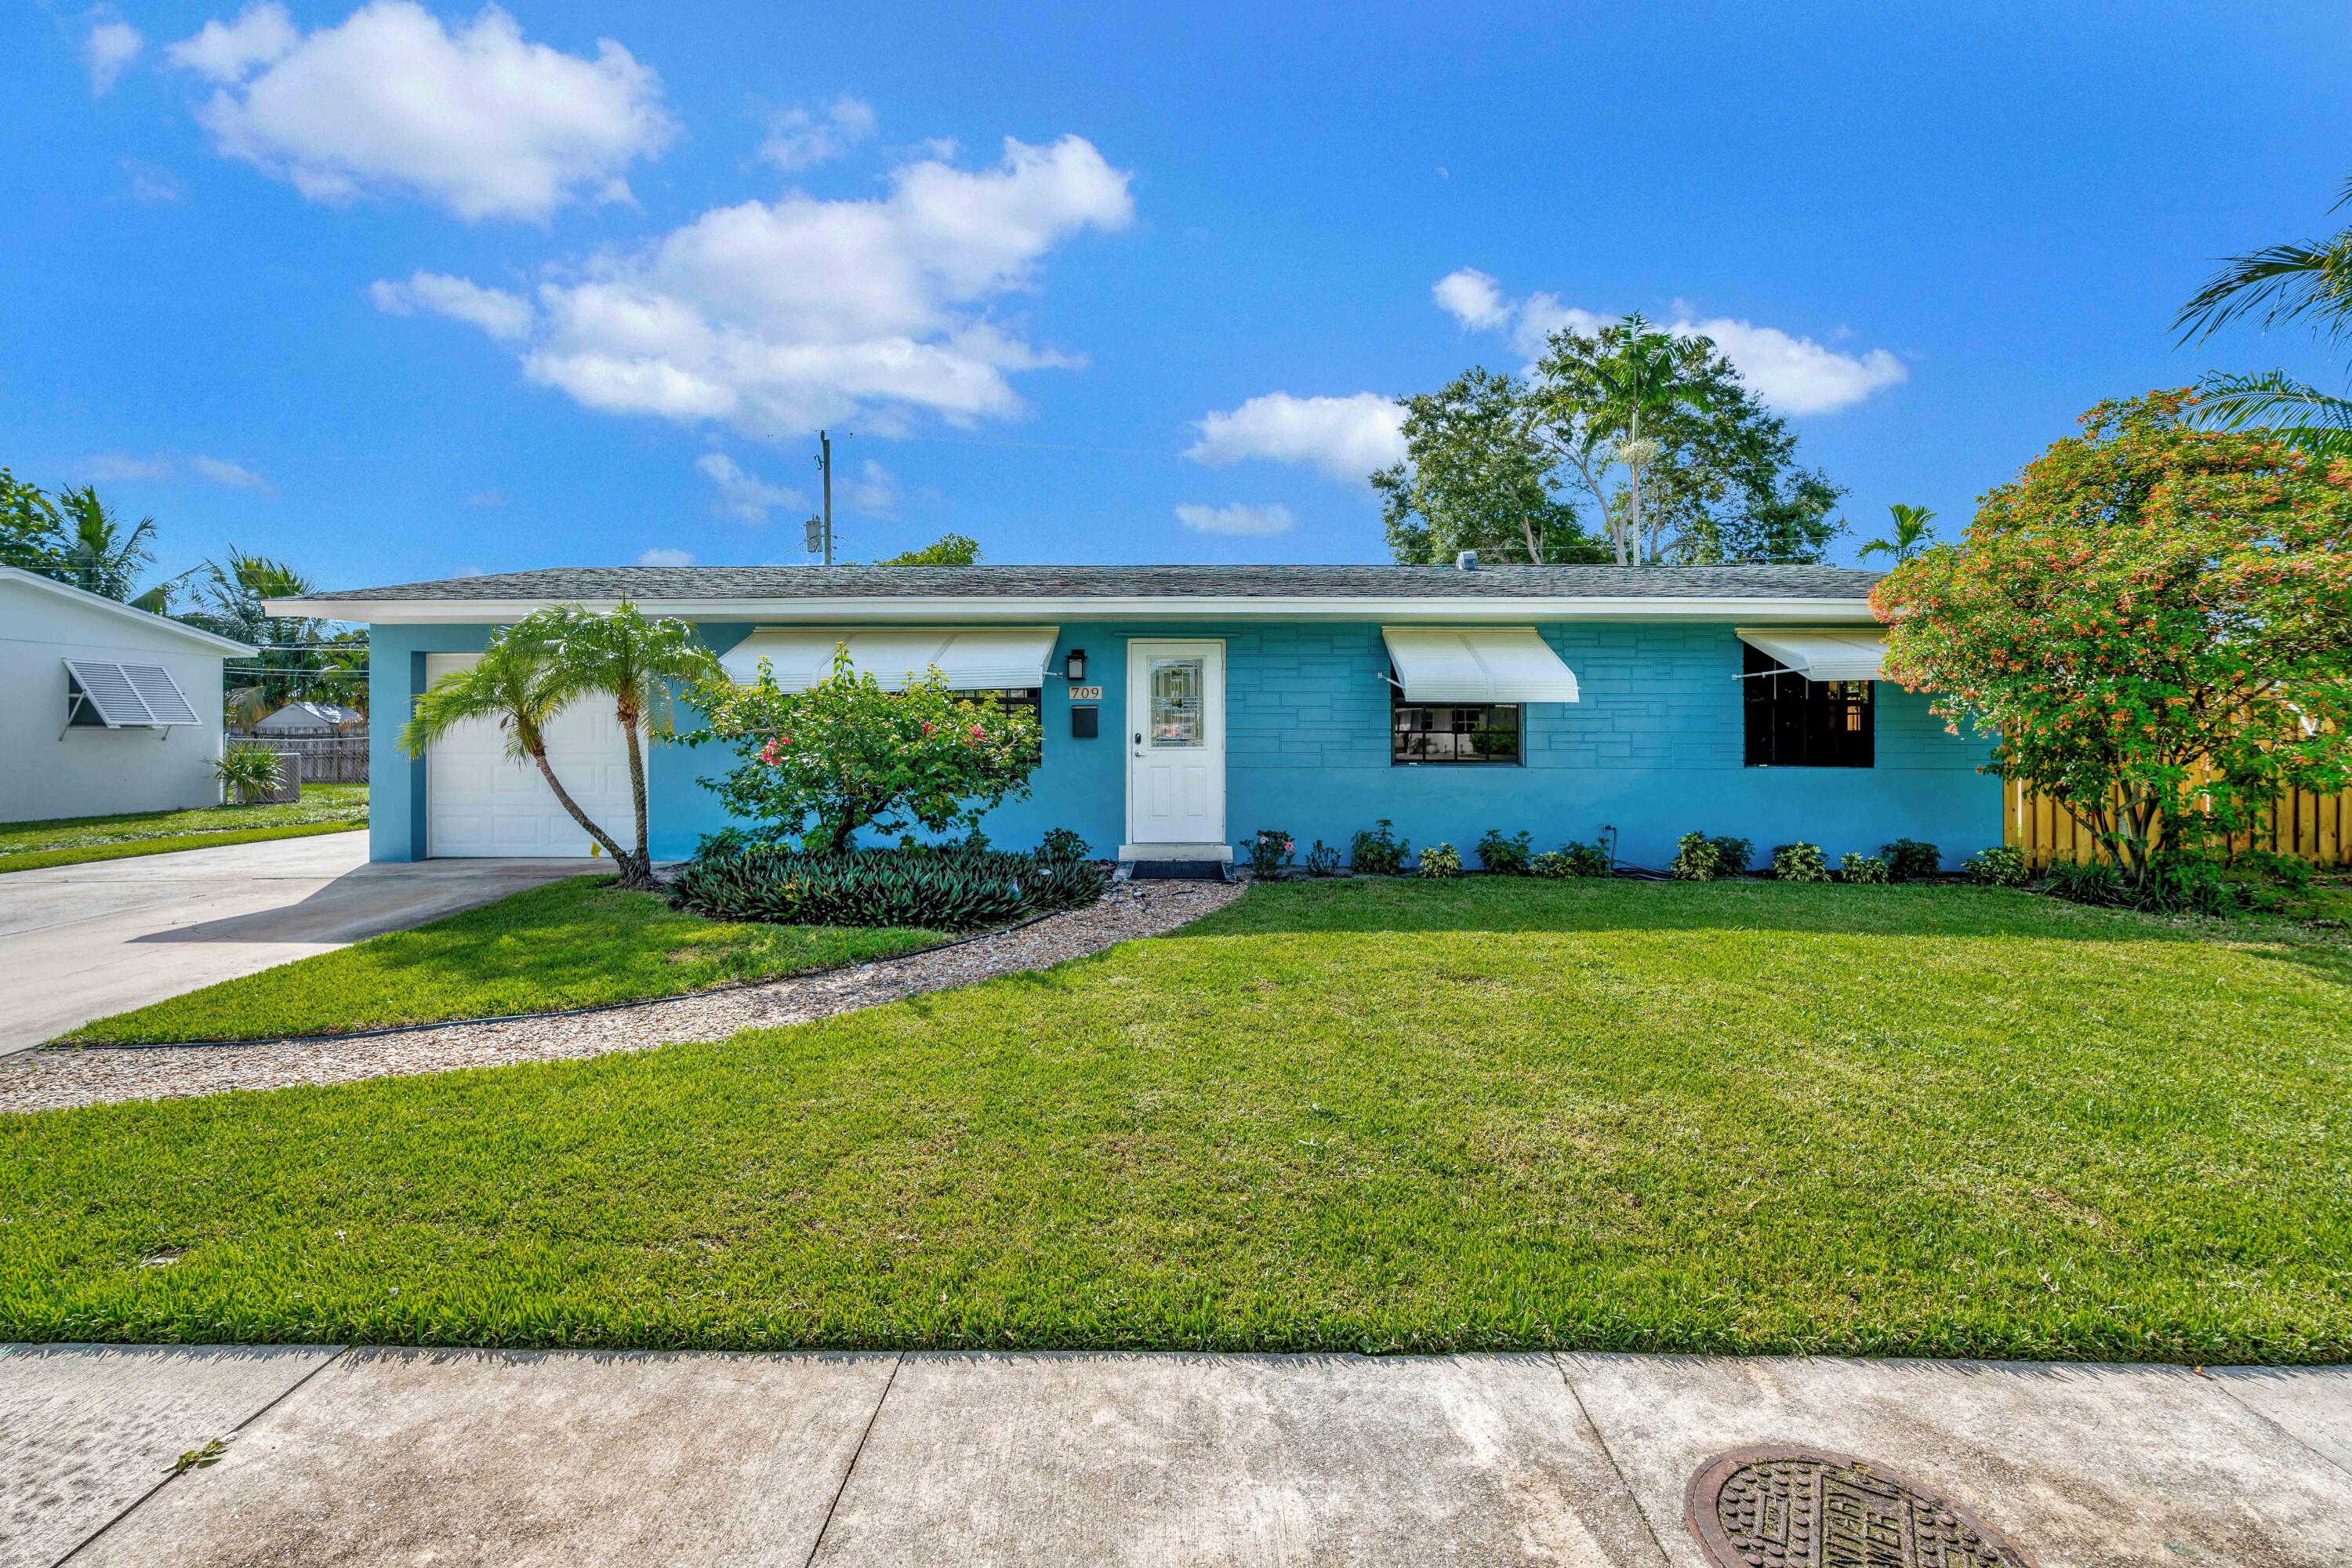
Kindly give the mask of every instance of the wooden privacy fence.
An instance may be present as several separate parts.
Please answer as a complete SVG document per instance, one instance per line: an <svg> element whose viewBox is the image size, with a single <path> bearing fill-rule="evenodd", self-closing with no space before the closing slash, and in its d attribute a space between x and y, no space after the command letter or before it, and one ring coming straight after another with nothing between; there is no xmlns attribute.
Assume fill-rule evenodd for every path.
<svg viewBox="0 0 2352 1568"><path fill-rule="evenodd" d="M2232 846L2238 848L2266 848L2281 855L2330 868L2352 864L2352 790L2326 795L2291 788L2273 803L2265 833L2237 836ZM2048 797L2030 793L2017 780L2003 781L2004 843L2022 852L2036 869L2058 861L2089 862L2100 856L2093 828Z"/></svg>
<svg viewBox="0 0 2352 1568"><path fill-rule="evenodd" d="M301 757L301 783L370 783L368 742L366 736L278 737L261 735L230 735L229 743L257 746L279 754L295 753Z"/></svg>

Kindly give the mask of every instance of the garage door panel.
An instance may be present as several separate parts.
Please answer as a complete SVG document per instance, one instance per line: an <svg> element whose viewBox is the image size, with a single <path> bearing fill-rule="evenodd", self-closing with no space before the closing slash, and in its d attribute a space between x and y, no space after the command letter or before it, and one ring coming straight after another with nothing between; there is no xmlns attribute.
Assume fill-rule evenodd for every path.
<svg viewBox="0 0 2352 1568"><path fill-rule="evenodd" d="M426 763L427 855L438 857L583 857L590 853L591 840L557 802L534 763L511 762L504 755L504 734L492 720L457 726L429 751ZM625 845L634 838L634 808L623 733L608 705L593 701L564 710L551 721L545 731L550 765L581 808ZM429 680L475 663L476 656L434 655L426 659Z"/></svg>

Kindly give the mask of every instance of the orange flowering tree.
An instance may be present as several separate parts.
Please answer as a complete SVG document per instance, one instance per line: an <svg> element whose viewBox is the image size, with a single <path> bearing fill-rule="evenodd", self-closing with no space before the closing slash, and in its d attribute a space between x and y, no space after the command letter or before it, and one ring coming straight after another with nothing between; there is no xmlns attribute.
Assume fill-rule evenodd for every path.
<svg viewBox="0 0 2352 1568"><path fill-rule="evenodd" d="M2194 395L2183 388L2101 404L2082 417L2083 435L2062 440L1983 499L1965 538L1897 566L1873 592L1873 609L1890 627L1885 672L1908 689L1927 690L1948 724L1969 723L1997 735L1993 771L2058 800L2083 819L2127 876L2141 877L2158 845L2187 846L2248 830L2284 785L2333 791L2352 781L2352 470L2313 460L2268 432L2200 430L2184 418Z"/></svg>
<svg viewBox="0 0 2352 1568"><path fill-rule="evenodd" d="M757 824L752 836L772 841L798 837L805 849L847 850L861 829L896 835L918 825L937 834L975 826L982 814L1001 801L1024 795L1041 754L1040 726L1027 711L953 696L936 668L918 675L903 691L884 689L873 675L854 669L845 648L836 648L832 674L805 691L782 691L764 662L755 685L707 684L696 693L709 727L693 740L730 742L741 760L726 777L698 781L716 791L733 815Z"/></svg>

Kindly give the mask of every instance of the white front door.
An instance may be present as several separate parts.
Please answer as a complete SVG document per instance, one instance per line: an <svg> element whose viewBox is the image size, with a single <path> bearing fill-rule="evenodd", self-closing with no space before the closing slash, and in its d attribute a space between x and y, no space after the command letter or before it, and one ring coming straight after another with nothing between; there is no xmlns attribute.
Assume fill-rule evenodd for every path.
<svg viewBox="0 0 2352 1568"><path fill-rule="evenodd" d="M1224 846L1225 730L1223 643L1211 641L1134 641L1129 644L1129 842L1135 846Z"/></svg>
<svg viewBox="0 0 2352 1568"><path fill-rule="evenodd" d="M586 858L593 842L557 801L533 763L510 762L504 753L504 732L495 721L485 719L457 725L429 748L426 762L426 854L430 857ZM623 846L632 845L635 837L634 807L623 731L608 699L587 699L558 712L543 731L550 765L563 786L587 815ZM426 661L428 681L478 663L476 655L428 655Z"/></svg>

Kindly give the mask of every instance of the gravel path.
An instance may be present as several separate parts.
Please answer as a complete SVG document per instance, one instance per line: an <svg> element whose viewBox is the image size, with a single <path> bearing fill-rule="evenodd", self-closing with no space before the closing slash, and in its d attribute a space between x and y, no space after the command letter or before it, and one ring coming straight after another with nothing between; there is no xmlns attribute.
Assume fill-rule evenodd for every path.
<svg viewBox="0 0 2352 1568"><path fill-rule="evenodd" d="M1235 900L1244 889L1236 883L1153 882L1118 885L1093 906L943 950L759 985L668 999L602 1013L440 1026L373 1037L186 1047L43 1048L0 1058L0 1113L350 1080L527 1061L575 1058L669 1043L720 1040L746 1028L795 1024L1093 954L1129 940L1164 934Z"/></svg>

